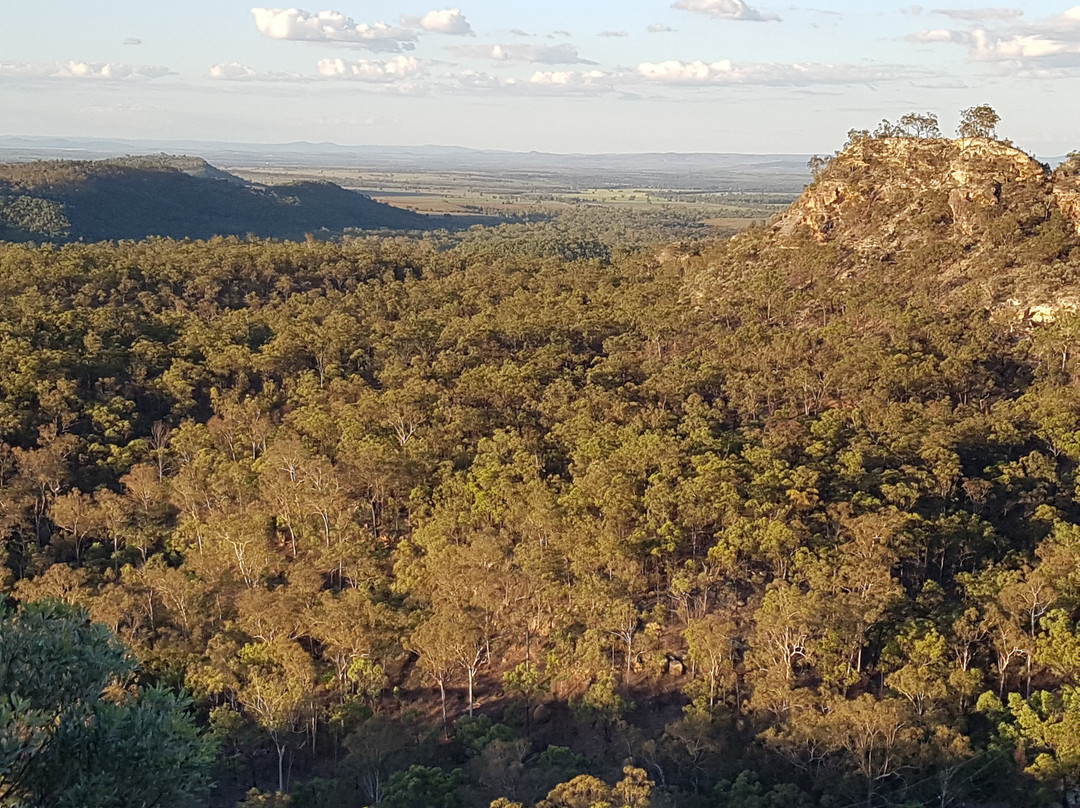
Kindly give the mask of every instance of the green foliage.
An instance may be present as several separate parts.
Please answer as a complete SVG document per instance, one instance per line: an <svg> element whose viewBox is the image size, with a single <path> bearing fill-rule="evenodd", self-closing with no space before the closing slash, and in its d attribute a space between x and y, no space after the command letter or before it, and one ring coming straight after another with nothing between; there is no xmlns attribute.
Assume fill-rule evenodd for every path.
<svg viewBox="0 0 1080 808"><path fill-rule="evenodd" d="M793 784L783 784L767 788L761 783L755 773L743 770L734 780L723 780L715 786L712 793L713 803L717 808L790 808L809 808L813 803L810 797Z"/></svg>
<svg viewBox="0 0 1080 808"><path fill-rule="evenodd" d="M37 240L64 240L70 235L70 222L65 215L64 206L59 203L26 195L8 197L0 196L0 236L8 240L32 239Z"/></svg>
<svg viewBox="0 0 1080 808"><path fill-rule="evenodd" d="M459 768L449 772L439 768L413 765L404 771L396 772L390 779L384 803L389 808L458 808L464 804L463 796L460 788L464 780L464 772Z"/></svg>
<svg viewBox="0 0 1080 808"><path fill-rule="evenodd" d="M89 622L84 613L57 605L35 604L0 620L0 805L44 804L67 808L79 806L180 806L196 804L207 788L208 770L214 751L213 745L200 736L187 710L191 702L162 689L140 689L127 684L133 670L125 652L107 628Z"/></svg>
<svg viewBox="0 0 1080 808"><path fill-rule="evenodd" d="M616 681L611 671L603 671L580 697L573 700L571 705L577 714L584 720L606 723L610 723L619 719L628 711L634 708L633 702L626 699L617 691Z"/></svg>

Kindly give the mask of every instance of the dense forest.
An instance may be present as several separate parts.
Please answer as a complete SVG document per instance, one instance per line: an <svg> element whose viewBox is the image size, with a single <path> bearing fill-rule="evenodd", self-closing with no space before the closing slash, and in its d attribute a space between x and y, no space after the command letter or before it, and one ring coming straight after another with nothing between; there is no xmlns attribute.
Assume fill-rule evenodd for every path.
<svg viewBox="0 0 1080 808"><path fill-rule="evenodd" d="M1069 202L1080 159L1052 171L980 130L961 140L892 126L853 134L845 150L815 164L817 178L786 216L732 238L647 246L609 220L596 229L517 226L471 230L467 237L355 237L334 242L215 239L0 246L0 585L25 624L45 600L70 626L82 609L131 650L130 688L188 712L206 746L185 758L217 784L204 805L747 808L1074 804L1080 781L1080 237ZM161 805L202 798L196 784Z"/></svg>

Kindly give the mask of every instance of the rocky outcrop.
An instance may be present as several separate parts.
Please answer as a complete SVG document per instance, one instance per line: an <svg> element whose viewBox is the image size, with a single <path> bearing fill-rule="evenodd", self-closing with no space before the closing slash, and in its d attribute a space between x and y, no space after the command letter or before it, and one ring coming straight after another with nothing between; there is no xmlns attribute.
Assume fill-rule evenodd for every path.
<svg viewBox="0 0 1080 808"><path fill-rule="evenodd" d="M1019 221L1048 216L1055 205L1076 227L1080 229L1080 187L1058 190L1048 167L1012 146L982 137L955 140L905 138L860 138L834 157L818 179L808 187L797 202L774 222L779 237L793 237L806 227L817 242L838 242L859 251L889 252L902 249L926 238L976 234L1001 216L1012 215Z"/></svg>
<svg viewBox="0 0 1080 808"><path fill-rule="evenodd" d="M1066 218L1074 226L1076 234L1080 236L1080 184L1067 185L1059 182L1054 185L1053 192L1054 200Z"/></svg>

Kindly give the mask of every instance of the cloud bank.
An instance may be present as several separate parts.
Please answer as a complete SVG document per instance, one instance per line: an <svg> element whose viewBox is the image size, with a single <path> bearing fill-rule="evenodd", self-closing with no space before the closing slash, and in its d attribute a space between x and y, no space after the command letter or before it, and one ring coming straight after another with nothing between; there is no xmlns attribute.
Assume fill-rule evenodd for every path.
<svg viewBox="0 0 1080 808"><path fill-rule="evenodd" d="M420 77L426 72L421 61L412 56L401 54L387 61L371 60L363 60L349 61L338 58L320 60L318 64L319 75L325 78L350 80L373 83L388 83Z"/></svg>
<svg viewBox="0 0 1080 808"><path fill-rule="evenodd" d="M566 43L551 46L519 44L469 45L457 46L450 49L454 54L464 58L485 59L500 62L520 62L555 65L566 64L587 64L592 65L597 63L581 58L575 46Z"/></svg>
<svg viewBox="0 0 1080 808"><path fill-rule="evenodd" d="M995 64L999 72L1024 73L1052 78L1073 74L1080 69L1080 5L1060 14L1030 23L1019 22L1022 11L1018 9L937 10L933 12L976 25L969 29L933 29L923 30L909 36L908 41L927 44L953 44L967 47L969 61Z"/></svg>
<svg viewBox="0 0 1080 808"><path fill-rule="evenodd" d="M152 80L175 74L168 67L147 65L129 65L117 63L93 63L73 60L65 62L43 63L0 62L0 77L71 79L113 81L136 80Z"/></svg>
<svg viewBox="0 0 1080 808"><path fill-rule="evenodd" d="M934 9L931 13L963 21L976 22L985 22L997 20L1009 20L1023 16L1023 10L1015 8L978 8L976 9Z"/></svg>
<svg viewBox="0 0 1080 808"><path fill-rule="evenodd" d="M640 64L637 70L638 75L647 82L670 85L736 85L803 86L823 84L867 84L914 76L912 69L899 66L882 66L866 67L854 65L837 65L813 63L792 64L776 63L749 63L737 64L728 59L709 63L701 61L688 62L671 60L657 63L648 62Z"/></svg>
<svg viewBox="0 0 1080 808"><path fill-rule="evenodd" d="M764 14L749 6L742 0L678 0L671 8L702 14L718 19L749 21L780 21L780 17L774 14Z"/></svg>

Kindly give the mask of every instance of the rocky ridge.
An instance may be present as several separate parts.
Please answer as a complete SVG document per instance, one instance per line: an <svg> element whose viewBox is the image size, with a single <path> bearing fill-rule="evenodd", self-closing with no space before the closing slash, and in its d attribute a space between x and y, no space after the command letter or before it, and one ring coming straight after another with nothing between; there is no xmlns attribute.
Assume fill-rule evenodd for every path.
<svg viewBox="0 0 1080 808"><path fill-rule="evenodd" d="M888 138L863 138L836 155L795 204L774 223L780 236L791 236L801 227L808 227L818 242L839 240L862 249L902 247L911 229L904 222L929 214L939 223L952 224L962 234L974 235L991 220L1010 213L1025 218L1049 218L1052 208L1057 206L1080 234L1080 178L1064 169L1055 172L1020 150L1002 142L981 138L950 139Z"/></svg>
<svg viewBox="0 0 1080 808"><path fill-rule="evenodd" d="M836 277L852 277L874 266L894 267L897 282L905 282L932 264L942 284L955 289L977 282L988 290L988 306L1018 309L1022 317L1052 321L1055 311L1078 308L1079 295L1066 269L1080 260L1080 157L1075 156L1053 170L1010 144L986 138L861 137L855 139L826 163L790 209L773 220L766 237L782 249L797 250L809 243L831 250Z"/></svg>

